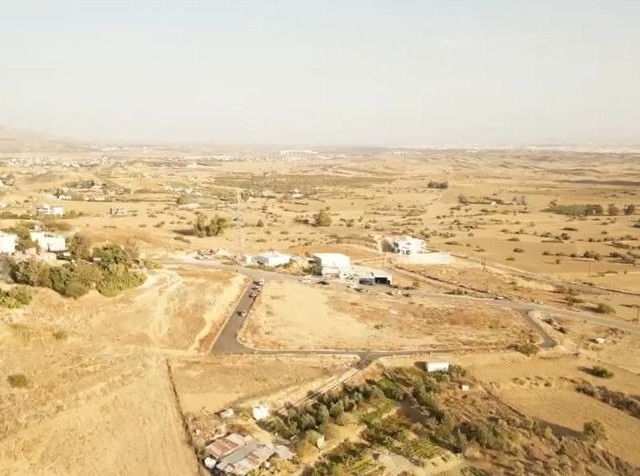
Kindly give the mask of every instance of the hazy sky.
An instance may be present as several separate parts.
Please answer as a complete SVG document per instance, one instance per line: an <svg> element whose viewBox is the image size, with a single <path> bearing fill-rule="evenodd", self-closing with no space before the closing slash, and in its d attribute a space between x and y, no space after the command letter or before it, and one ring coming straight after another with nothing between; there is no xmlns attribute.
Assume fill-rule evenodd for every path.
<svg viewBox="0 0 640 476"><path fill-rule="evenodd" d="M640 0L395 0L187 1L165 0L0 0L0 124L93 141L178 141L406 145L611 144L640 144Z"/></svg>

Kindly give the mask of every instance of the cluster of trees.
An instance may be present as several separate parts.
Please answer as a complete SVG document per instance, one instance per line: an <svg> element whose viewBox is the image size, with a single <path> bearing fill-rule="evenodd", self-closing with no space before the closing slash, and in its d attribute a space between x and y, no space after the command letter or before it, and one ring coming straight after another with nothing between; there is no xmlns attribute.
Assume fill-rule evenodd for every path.
<svg viewBox="0 0 640 476"><path fill-rule="evenodd" d="M216 214L214 217L208 220L204 214L198 212L194 226L194 234L199 237L203 237L218 236L222 234L229 224L227 219Z"/></svg>
<svg viewBox="0 0 640 476"><path fill-rule="evenodd" d="M131 267L138 261L138 251L133 243L128 242L124 245L114 244L107 244L101 247L92 249L89 240L81 235L76 235L69 240L69 249L75 261L59 266L51 266L41 261L34 259L22 261L9 260L9 273L15 283L30 286L45 287L53 290L64 296L77 298L85 294L92 289L96 289L105 296L114 296L127 289L139 286L145 281L146 277L144 273L131 270Z"/></svg>
<svg viewBox="0 0 640 476"><path fill-rule="evenodd" d="M429 181L427 187L431 189L448 189L449 185L447 181L442 182L434 181Z"/></svg>
<svg viewBox="0 0 640 476"><path fill-rule="evenodd" d="M588 250L583 253L583 257L589 259L593 259L596 261L601 261L603 258L601 254L600 253L589 250Z"/></svg>
<svg viewBox="0 0 640 476"><path fill-rule="evenodd" d="M625 412L634 417L640 419L640 400L629 396L622 392L612 391L603 386L595 386L588 382L583 382L577 385L576 390L579 392L595 398L607 404Z"/></svg>
<svg viewBox="0 0 640 476"><path fill-rule="evenodd" d="M578 217L585 216L597 216L604 215L604 207L599 204L581 204L563 205L552 203L546 211L558 214Z"/></svg>
<svg viewBox="0 0 640 476"><path fill-rule="evenodd" d="M456 437L460 440L460 445L464 446L464 441L469 442L475 442L480 446L487 449L498 450L505 450L508 446L511 436L506 425L500 423L500 421L496 422L472 421L466 421L457 426L455 432L456 435L464 435Z"/></svg>
<svg viewBox="0 0 640 476"><path fill-rule="evenodd" d="M350 440L346 440L340 444L313 467L308 469L304 474L310 476L342 475L351 474L350 467L361 460L363 454L367 446L363 443L357 443Z"/></svg>
<svg viewBox="0 0 640 476"><path fill-rule="evenodd" d="M617 260L622 263L627 264L635 264L637 259L637 254L632 252L628 252L624 253L615 251L609 253L610 257Z"/></svg>
<svg viewBox="0 0 640 476"><path fill-rule="evenodd" d="M605 210L603 206L599 204L581 204L561 205L553 202L546 211L549 211L558 214L573 216L577 217L586 216L601 216L605 214ZM626 205L621 209L614 204L609 204L607 208L607 214L610 216L617 216L621 214L621 211L625 215L633 215L636 211L636 206L632 204Z"/></svg>

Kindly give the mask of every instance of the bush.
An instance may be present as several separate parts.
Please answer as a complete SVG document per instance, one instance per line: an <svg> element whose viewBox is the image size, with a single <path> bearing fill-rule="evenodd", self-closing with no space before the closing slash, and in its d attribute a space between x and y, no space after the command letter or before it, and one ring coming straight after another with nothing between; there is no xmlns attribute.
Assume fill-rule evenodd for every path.
<svg viewBox="0 0 640 476"><path fill-rule="evenodd" d="M8 296L13 299L17 301L20 305L27 305L31 302L33 298L31 290L25 286L17 286L8 291Z"/></svg>
<svg viewBox="0 0 640 476"><path fill-rule="evenodd" d="M332 223L332 219L330 213L326 210L321 210L315 215L314 220L314 225L318 227L326 227L331 225Z"/></svg>
<svg viewBox="0 0 640 476"><path fill-rule="evenodd" d="M615 314L615 310L611 305L604 303L598 303L594 311L601 314Z"/></svg>
<svg viewBox="0 0 640 476"><path fill-rule="evenodd" d="M208 237L221 235L228 226L228 221L227 219L216 214L208 223L204 214L198 212L194 228L194 232L197 237Z"/></svg>
<svg viewBox="0 0 640 476"><path fill-rule="evenodd" d="M583 428L582 437L586 440L592 443L595 443L601 440L607 440L607 434L606 429L602 423L597 420L593 420L584 424Z"/></svg>
<svg viewBox="0 0 640 476"><path fill-rule="evenodd" d="M524 249L522 248L515 248L514 247L513 252L518 253L524 253Z"/></svg>
<svg viewBox="0 0 640 476"><path fill-rule="evenodd" d="M18 373L20 374L12 374L7 376L7 381L11 388L26 388L28 385L28 378L24 374Z"/></svg>
<svg viewBox="0 0 640 476"><path fill-rule="evenodd" d="M146 279L146 276L141 273L132 272L124 268L114 268L114 270L105 273L103 279L97 284L96 289L102 294L108 297L112 297L127 289L133 288L142 285Z"/></svg>
<svg viewBox="0 0 640 476"><path fill-rule="evenodd" d="M518 344L515 346L515 350L525 355L530 356L537 354L539 350L538 346L531 342L530 342L522 344Z"/></svg>
<svg viewBox="0 0 640 476"><path fill-rule="evenodd" d="M77 233L68 240L68 249L72 256L76 259L89 259L91 256L91 243L88 237L79 233Z"/></svg>
<svg viewBox="0 0 640 476"><path fill-rule="evenodd" d="M66 331L62 330L57 330L59 331L54 331L52 335L54 339L59 341L64 340L65 340L68 338L68 334Z"/></svg>
<svg viewBox="0 0 640 476"><path fill-rule="evenodd" d="M484 448L498 450L506 448L508 441L508 435L495 423L491 424L482 422L464 422L455 430L464 434L469 441L474 441Z"/></svg>
<svg viewBox="0 0 640 476"><path fill-rule="evenodd" d="M600 366L595 366L591 368L590 367L589 372L590 374L597 377L602 378L611 379L614 375L614 373L608 369L604 367Z"/></svg>

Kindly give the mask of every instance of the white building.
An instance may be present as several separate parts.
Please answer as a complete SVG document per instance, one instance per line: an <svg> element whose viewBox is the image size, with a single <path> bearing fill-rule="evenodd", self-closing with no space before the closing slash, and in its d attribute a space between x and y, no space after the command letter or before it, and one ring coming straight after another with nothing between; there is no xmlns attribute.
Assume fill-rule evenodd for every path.
<svg viewBox="0 0 640 476"><path fill-rule="evenodd" d="M284 265L288 264L291 260L291 255L285 254L275 251L268 251L266 252L260 253L255 256L255 262L264 266L271 267L275 267Z"/></svg>
<svg viewBox="0 0 640 476"><path fill-rule="evenodd" d="M30 231L30 237L32 241L36 242L42 251L51 252L55 252L64 251L67 249L66 244L66 240L64 236L38 231Z"/></svg>
<svg viewBox="0 0 640 476"><path fill-rule="evenodd" d="M47 204L43 204L38 206L35 212L39 215L60 216L64 216L64 208L59 206L54 206Z"/></svg>
<svg viewBox="0 0 640 476"><path fill-rule="evenodd" d="M425 369L428 373L437 372L444 372L448 371L450 366L449 362L445 361L433 361L429 362L425 362Z"/></svg>
<svg viewBox="0 0 640 476"><path fill-rule="evenodd" d="M420 239L409 236L400 236L398 237L392 237L388 239L388 240L392 247L394 252L399 254L408 255L420 254L423 250L424 245L424 241Z"/></svg>
<svg viewBox="0 0 640 476"><path fill-rule="evenodd" d="M8 253L10 254L15 252L16 250L17 235L9 233L1 232L0 230L0 253Z"/></svg>
<svg viewBox="0 0 640 476"><path fill-rule="evenodd" d="M324 276L336 276L343 277L352 274L351 262L349 257L343 254L337 253L317 253L312 255L315 268L315 273Z"/></svg>

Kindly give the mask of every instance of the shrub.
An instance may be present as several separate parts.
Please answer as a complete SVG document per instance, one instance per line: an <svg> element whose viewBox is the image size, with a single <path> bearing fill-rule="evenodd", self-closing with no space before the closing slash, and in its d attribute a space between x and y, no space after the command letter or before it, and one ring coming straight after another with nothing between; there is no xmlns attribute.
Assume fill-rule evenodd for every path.
<svg viewBox="0 0 640 476"><path fill-rule="evenodd" d="M66 340L68 336L68 334L66 331L62 330L57 330L59 331L54 331L52 335L54 339L59 341L64 340Z"/></svg>
<svg viewBox="0 0 640 476"><path fill-rule="evenodd" d="M615 307L614 309L611 305L604 303L598 303L594 311L601 314L615 314Z"/></svg>
<svg viewBox="0 0 640 476"><path fill-rule="evenodd" d="M590 367L589 372L590 374L597 377L609 379L613 377L614 373L608 369L604 367L600 366L595 366L591 368Z"/></svg>
<svg viewBox="0 0 640 476"><path fill-rule="evenodd" d="M11 388L26 388L28 385L28 378L24 374L18 373L20 374L12 374L7 376L7 381Z"/></svg>
<svg viewBox="0 0 640 476"><path fill-rule="evenodd" d="M596 420L591 420L593 421L586 422L583 427L582 437L586 440L592 443L595 443L601 440L607 440L607 434L606 429L600 421Z"/></svg>
<svg viewBox="0 0 640 476"><path fill-rule="evenodd" d="M10 275L16 284L23 284L33 286L50 287L50 269L48 265L35 259L18 262L14 261L10 261Z"/></svg>
<svg viewBox="0 0 640 476"><path fill-rule="evenodd" d="M227 219L216 214L208 223L205 215L201 213L198 213L194 227L194 232L196 236L201 237L220 236L228 226L228 221Z"/></svg>
<svg viewBox="0 0 640 476"><path fill-rule="evenodd" d="M522 344L518 344L515 346L515 350L525 355L530 356L537 354L539 350L538 346L531 342L529 342Z"/></svg>
<svg viewBox="0 0 640 476"><path fill-rule="evenodd" d="M146 280L146 276L141 273L131 272L125 268L119 267L105 273L103 279L97 284L96 289L102 294L109 297L115 296L124 290L139 286Z"/></svg>
<svg viewBox="0 0 640 476"><path fill-rule="evenodd" d="M514 247L513 252L518 253L524 253L524 249L522 248L515 248Z"/></svg>
<svg viewBox="0 0 640 476"><path fill-rule="evenodd" d="M323 209L324 210L321 210L315 215L314 220L314 225L320 227L326 227L331 225L332 221L331 215L328 211Z"/></svg>
<svg viewBox="0 0 640 476"><path fill-rule="evenodd" d="M9 297L15 299L19 303L23 305L28 305L32 301L33 297L31 291L28 287L24 286L17 286L13 288L8 292Z"/></svg>

